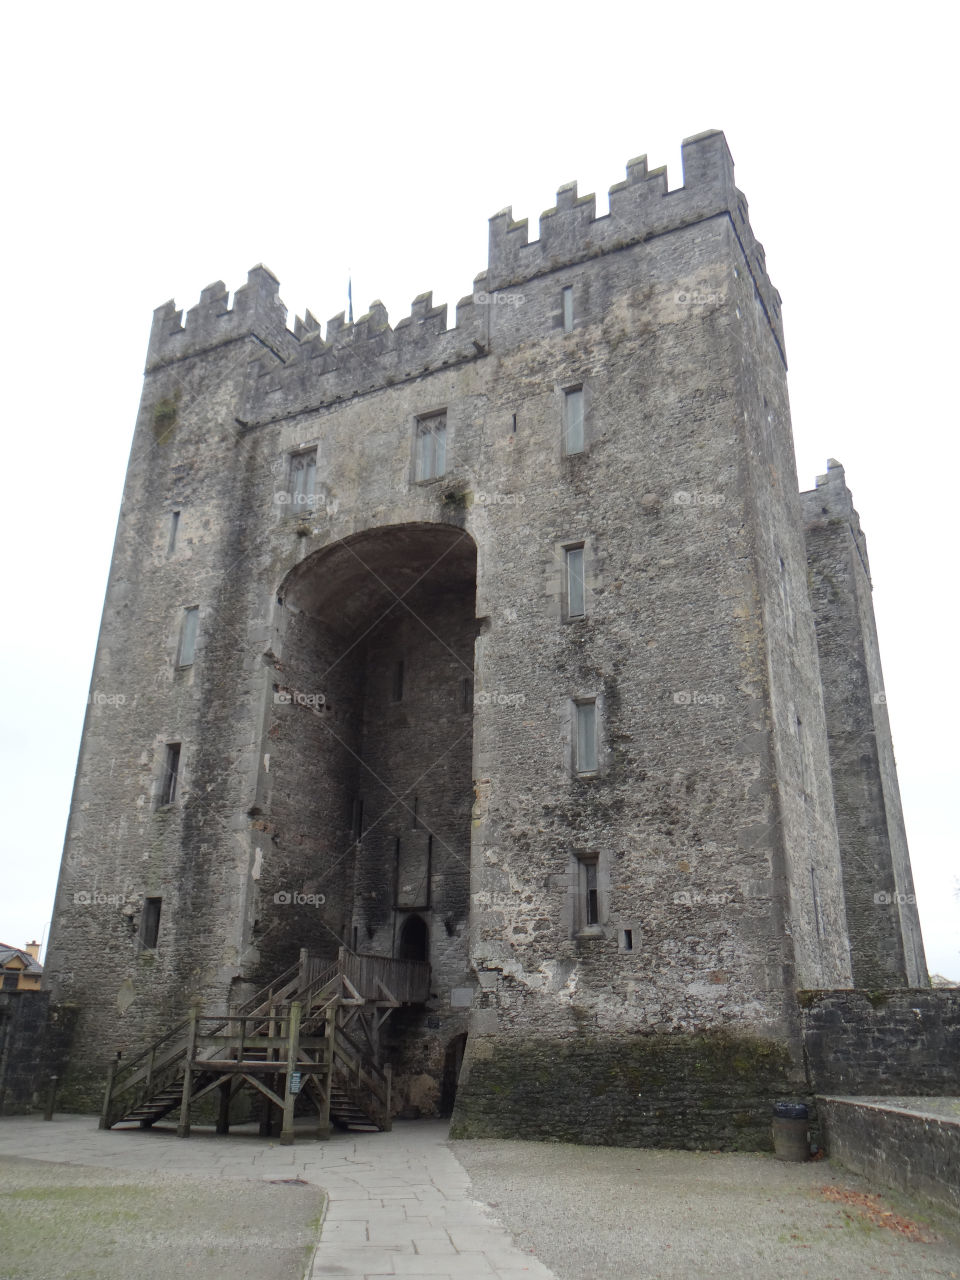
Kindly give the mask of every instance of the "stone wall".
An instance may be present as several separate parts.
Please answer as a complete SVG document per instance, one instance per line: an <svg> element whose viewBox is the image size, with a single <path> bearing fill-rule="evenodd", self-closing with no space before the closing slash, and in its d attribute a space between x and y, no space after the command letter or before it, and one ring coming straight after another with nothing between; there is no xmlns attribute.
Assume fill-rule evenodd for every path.
<svg viewBox="0 0 960 1280"><path fill-rule="evenodd" d="M832 1159L874 1181L921 1195L956 1212L960 1209L960 1121L922 1112L918 1109L903 1109L891 1104L879 1105L861 1102L854 1098L818 1097L817 1102L825 1148Z"/></svg>
<svg viewBox="0 0 960 1280"><path fill-rule="evenodd" d="M700 1034L642 1034L630 1037L582 1035L560 1041L536 1037L486 1042L464 1069L450 1136L460 1138L509 1137L609 1145L738 1150L771 1150L771 1108L776 1098L802 1099L806 1092L784 1047L770 1040L721 1032Z"/></svg>
<svg viewBox="0 0 960 1280"><path fill-rule="evenodd" d="M858 991L810 991L799 993L805 1057L810 1086L815 1092L894 1095L960 1095L960 991L923 988L872 992Z"/></svg>
<svg viewBox="0 0 960 1280"><path fill-rule="evenodd" d="M46 1106L51 1075L62 1077L69 1052L76 1010L51 1004L48 992L0 992L0 1115L25 1113ZM58 1107L63 1106L63 1095L58 1095Z"/></svg>

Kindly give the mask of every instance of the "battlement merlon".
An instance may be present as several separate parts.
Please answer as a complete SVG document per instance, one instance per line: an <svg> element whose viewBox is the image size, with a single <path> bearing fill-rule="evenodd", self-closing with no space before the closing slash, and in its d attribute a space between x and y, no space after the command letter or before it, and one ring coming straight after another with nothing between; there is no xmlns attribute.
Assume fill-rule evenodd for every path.
<svg viewBox="0 0 960 1280"><path fill-rule="evenodd" d="M287 311L279 296L279 281L262 263L249 271L246 285L236 291L232 308L228 308L228 295L224 282L218 281L203 289L199 303L188 311L184 322L182 313L172 300L155 309L146 364L147 371L251 335L282 360L290 359L298 345L296 336L286 327Z"/></svg>

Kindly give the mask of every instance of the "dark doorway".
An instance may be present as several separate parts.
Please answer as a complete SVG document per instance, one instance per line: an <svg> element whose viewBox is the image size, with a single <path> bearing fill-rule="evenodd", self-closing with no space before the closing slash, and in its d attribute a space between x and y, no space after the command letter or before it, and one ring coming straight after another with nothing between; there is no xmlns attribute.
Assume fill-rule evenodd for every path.
<svg viewBox="0 0 960 1280"><path fill-rule="evenodd" d="M463 1059L467 1037L466 1032L453 1038L446 1047L441 1091L440 1112L442 1116L452 1115L456 1094L458 1081Z"/></svg>
<svg viewBox="0 0 960 1280"><path fill-rule="evenodd" d="M406 919L400 931L397 948L397 959L417 961L427 961L429 957L429 935L426 922L418 915L410 915Z"/></svg>

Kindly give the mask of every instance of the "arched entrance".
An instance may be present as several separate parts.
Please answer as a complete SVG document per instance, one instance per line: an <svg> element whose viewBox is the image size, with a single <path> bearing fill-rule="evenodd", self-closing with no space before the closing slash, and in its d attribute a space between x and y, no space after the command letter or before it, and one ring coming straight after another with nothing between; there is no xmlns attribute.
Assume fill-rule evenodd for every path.
<svg viewBox="0 0 960 1280"><path fill-rule="evenodd" d="M421 916L415 914L407 916L403 923L398 936L397 949L396 954L398 959L417 961L429 961L429 931L426 923Z"/></svg>
<svg viewBox="0 0 960 1280"><path fill-rule="evenodd" d="M335 959L339 947L386 957L427 958L435 920L457 942L443 948L444 972L435 972L432 990L461 986L470 980L466 954L471 833L474 645L476 638L476 545L455 523L401 525L365 531L320 549L295 566L278 589L279 623L271 649L273 700L269 705L263 752L270 764L261 772L263 848L256 944L266 978L292 963L302 947L323 959Z"/></svg>

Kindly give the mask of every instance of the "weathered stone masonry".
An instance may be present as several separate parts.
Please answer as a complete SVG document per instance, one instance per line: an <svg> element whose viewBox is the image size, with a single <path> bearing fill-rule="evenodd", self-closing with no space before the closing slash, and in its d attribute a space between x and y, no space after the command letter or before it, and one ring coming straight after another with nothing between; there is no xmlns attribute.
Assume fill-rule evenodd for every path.
<svg viewBox="0 0 960 1280"><path fill-rule="evenodd" d="M831 605L821 591L810 606L804 518L793 459L780 309L720 132L684 143L682 188L636 159L598 219L594 199L562 187L534 242L508 210L491 219L489 261L450 327L427 293L394 328L378 302L352 326L339 315L322 331L310 313L290 331L274 277L258 266L228 308L224 284L209 286L184 321L172 302L156 311L93 679L94 698L85 725L47 967L54 989L82 1009L72 1057L75 1097L92 1096L110 1053L160 1033L194 998L220 1008L291 962L299 948L429 954L435 979L429 1005L393 1023L398 1109L430 1113L449 1100L451 1052L469 1034L454 1118L458 1133L557 1133L599 1140L699 1141L703 1126L689 1100L705 1093L717 1112L710 1142L749 1146L764 1134L769 1096L804 1087L796 989L851 986L851 939L908 981L925 981L919 939L904 913L852 927L845 902L862 899L858 862L840 841L830 756L845 707L824 697L818 647ZM910 865L889 820L869 855L904 889ZM177 663L186 609L200 610L194 661ZM157 945L144 945L143 901L161 900ZM571 551L582 549L583 609L571 609ZM175 798L164 804L165 770L180 744ZM861 593L860 627L873 625L868 595ZM886 787L893 762L881 753L877 775Z"/></svg>

